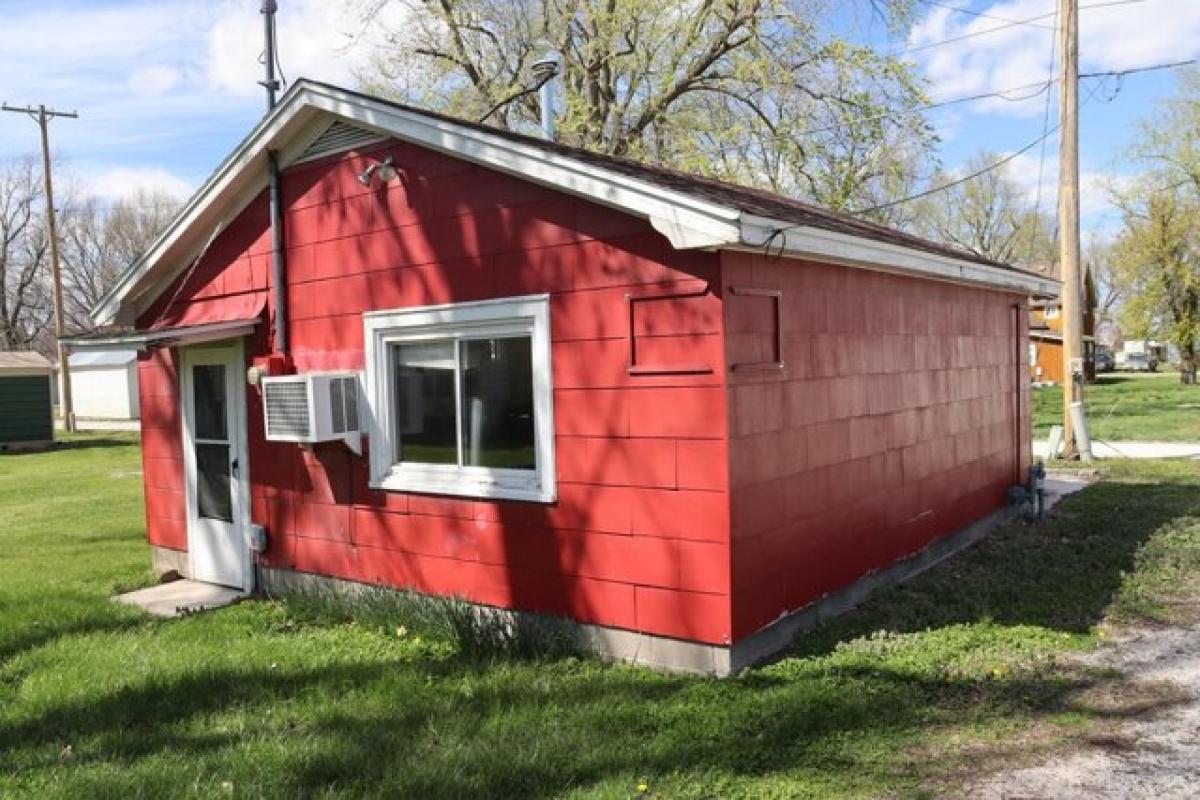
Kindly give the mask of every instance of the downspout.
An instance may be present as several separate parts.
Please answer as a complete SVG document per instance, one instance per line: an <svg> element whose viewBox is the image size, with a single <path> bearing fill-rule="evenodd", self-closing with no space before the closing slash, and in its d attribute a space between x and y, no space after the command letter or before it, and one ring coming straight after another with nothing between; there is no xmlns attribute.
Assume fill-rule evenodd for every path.
<svg viewBox="0 0 1200 800"><path fill-rule="evenodd" d="M289 353L287 314L286 275L286 264L281 205L281 182L276 151L270 151L268 155L270 220L272 245L272 284L275 309L274 332L274 352L283 355L286 361Z"/></svg>
<svg viewBox="0 0 1200 800"><path fill-rule="evenodd" d="M289 351L287 316L286 277L286 261L282 218L280 173L276 151L268 151L269 200L272 247L272 286L275 311L273 352L283 356L283 361L287 364ZM276 0L263 0L261 11L264 17L264 53L265 79L260 83L266 90L267 114L276 106L276 93L280 85L275 75L276 58L275 17L277 9Z"/></svg>

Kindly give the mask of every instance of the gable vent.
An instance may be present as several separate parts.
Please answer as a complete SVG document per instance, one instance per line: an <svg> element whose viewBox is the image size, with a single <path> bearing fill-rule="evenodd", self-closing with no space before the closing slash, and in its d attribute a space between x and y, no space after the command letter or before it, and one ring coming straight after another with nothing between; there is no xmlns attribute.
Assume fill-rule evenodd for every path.
<svg viewBox="0 0 1200 800"><path fill-rule="evenodd" d="M296 161L296 163L317 159L324 156L359 148L381 141L385 138L373 131L338 120L334 122L312 142Z"/></svg>

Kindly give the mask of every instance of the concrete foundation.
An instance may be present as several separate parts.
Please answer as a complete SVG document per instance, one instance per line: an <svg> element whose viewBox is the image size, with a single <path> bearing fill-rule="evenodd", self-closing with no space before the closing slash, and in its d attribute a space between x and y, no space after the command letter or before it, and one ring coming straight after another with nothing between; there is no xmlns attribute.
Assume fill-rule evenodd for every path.
<svg viewBox="0 0 1200 800"><path fill-rule="evenodd" d="M174 572L184 578L190 578L190 563L187 551L177 550L150 545L151 568L155 575L160 578L169 573Z"/></svg>
<svg viewBox="0 0 1200 800"><path fill-rule="evenodd" d="M885 569L869 573L852 584L809 605L780 617L775 622L731 646L711 645L626 630L566 621L574 630L580 647L608 660L643 665L666 670L725 677L775 656L788 648L796 636L858 606L878 590L908 580L980 540L1016 514L1010 509L1001 509ZM279 596L294 593L315 593L341 595L349 599L366 590L389 589L343 579L264 566L259 568L257 584L266 595ZM188 570L187 552L151 546L153 568L160 575L173 570L186 577ZM1053 488L1048 486L1051 503L1087 485L1088 480L1055 481ZM497 609L514 620L539 616L534 613Z"/></svg>
<svg viewBox="0 0 1200 800"><path fill-rule="evenodd" d="M919 552L901 560L884 569L866 574L853 583L809 605L782 616L767 627L736 643L731 649L730 663L731 673L768 659L786 649L797 635L813 629L824 622L847 612L864 602L877 590L905 582L973 544L1015 516L1015 512L1003 509L980 519L954 534L937 540Z"/></svg>

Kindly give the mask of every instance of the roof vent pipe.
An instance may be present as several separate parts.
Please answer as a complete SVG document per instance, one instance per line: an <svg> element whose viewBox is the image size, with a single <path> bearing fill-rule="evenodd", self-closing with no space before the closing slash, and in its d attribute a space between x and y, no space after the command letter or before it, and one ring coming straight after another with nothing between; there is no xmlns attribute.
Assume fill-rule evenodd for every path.
<svg viewBox="0 0 1200 800"><path fill-rule="evenodd" d="M275 302L274 339L274 350L286 356L289 352L286 283L286 257L284 247L284 240L280 169L276 151L270 149L267 154L269 216L272 247L272 288ZM276 92L280 85L275 76L276 57L275 18L277 4L275 0L264 0L260 10L264 17L264 57L265 79L259 83L266 89L268 114L276 105Z"/></svg>
<svg viewBox="0 0 1200 800"><path fill-rule="evenodd" d="M542 134L545 139L553 142L556 138L555 113L556 77L559 71L559 59L557 54L551 53L541 60L531 65L531 70L538 83L540 114L540 125Z"/></svg>
<svg viewBox="0 0 1200 800"><path fill-rule="evenodd" d="M264 18L264 51L262 57L265 70L265 79L258 83L266 89L266 102L268 113L276 104L276 95L281 83L276 79L275 70L277 62L276 47L276 31L275 18L277 10L277 0L263 0L260 11Z"/></svg>

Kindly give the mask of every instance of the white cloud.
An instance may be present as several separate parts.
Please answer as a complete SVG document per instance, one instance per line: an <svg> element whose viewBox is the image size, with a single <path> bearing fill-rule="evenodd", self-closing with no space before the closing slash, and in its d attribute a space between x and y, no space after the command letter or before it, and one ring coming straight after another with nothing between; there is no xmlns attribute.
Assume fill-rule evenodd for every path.
<svg viewBox="0 0 1200 800"><path fill-rule="evenodd" d="M135 94L144 97L152 97L161 95L169 91L179 84L183 77L181 71L175 67L160 64L140 69L134 72L128 80L129 89Z"/></svg>
<svg viewBox="0 0 1200 800"><path fill-rule="evenodd" d="M1008 163L1008 175L1023 188L1031 201L1036 201L1038 196L1039 173L1041 177L1040 208L1046 212L1054 212L1057 205L1058 164L1056 147L1048 147L1043 167L1040 155L1036 152L1018 156ZM1118 188L1128 182L1128 177L1104 170L1085 170L1080 172L1080 215L1086 218L1111 210L1110 193L1113 188Z"/></svg>
<svg viewBox="0 0 1200 800"><path fill-rule="evenodd" d="M1031 24L1009 25L999 19L967 16L938 7L913 28L907 47L916 49L906 55L921 65L932 84L935 100L1028 86L1024 91L1013 91L1009 97L1021 98L1050 77L1055 0L1000 0L975 9L1006 20L1025 20L1045 16ZM1135 3L1084 8L1080 11L1080 64L1084 71L1118 70L1160 62L1194 57L1200 54L1200 1L1145 0ZM970 110L1030 118L1044 112L1046 97L1040 94L1018 102L995 97L971 103ZM925 46L956 39L951 43Z"/></svg>
<svg viewBox="0 0 1200 800"><path fill-rule="evenodd" d="M368 64L373 42L362 36L362 25L352 4L332 3L325 0L296 0L278 12L276 24L280 66L288 79L307 77L339 84L353 83L354 71ZM220 7L207 39L207 77L213 87L240 96L262 95L263 89L256 83L263 79L263 67L260 60L263 48L263 23L257 0L227 0Z"/></svg>
<svg viewBox="0 0 1200 800"><path fill-rule="evenodd" d="M79 181L83 193L111 201L128 198L140 192L161 192L181 200L187 198L195 188L188 181L164 168L140 168L116 166L108 168L100 168L96 171L82 176Z"/></svg>

